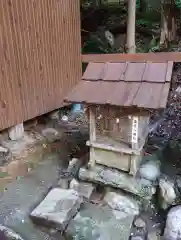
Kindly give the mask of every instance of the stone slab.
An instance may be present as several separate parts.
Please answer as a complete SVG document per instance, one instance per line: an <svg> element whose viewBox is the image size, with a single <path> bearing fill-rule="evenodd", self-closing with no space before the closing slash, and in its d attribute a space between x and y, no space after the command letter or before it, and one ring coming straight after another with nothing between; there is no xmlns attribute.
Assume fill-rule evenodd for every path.
<svg viewBox="0 0 181 240"><path fill-rule="evenodd" d="M36 221L46 226L50 226L63 232L67 226L69 222L76 214L80 208L80 206L82 202L82 200L77 192L71 189L67 189L53 188L48 194L42 202L35 208L31 214L31 217Z"/></svg>
<svg viewBox="0 0 181 240"><path fill-rule="evenodd" d="M82 168L80 169L79 174L79 178L84 181L87 181L109 186L116 188L121 189L147 199L150 199L155 192L155 188L151 185L150 186L142 184L142 182L134 177L128 174L115 169L111 169L103 166L97 165L96 165L90 169Z"/></svg>
<svg viewBox="0 0 181 240"><path fill-rule="evenodd" d="M70 183L70 189L73 189L79 193L79 195L87 199L90 199L91 196L95 188L95 187L92 183L84 182L79 182L75 179L71 179L73 180Z"/></svg>
<svg viewBox="0 0 181 240"><path fill-rule="evenodd" d="M11 229L6 227L2 225L0 225L0 239L3 240L24 240L22 237Z"/></svg>
<svg viewBox="0 0 181 240"><path fill-rule="evenodd" d="M66 233L66 237L73 237L70 239L80 240L78 239L85 240L129 240L130 230L134 216L125 214L119 211L113 210L107 206L94 205L86 202L81 210L70 223L67 229Z"/></svg>
<svg viewBox="0 0 181 240"><path fill-rule="evenodd" d="M115 192L107 192L104 198L104 202L106 202L112 209L124 212L129 215L138 215L139 213L139 208L138 204L135 200L128 196L121 194L119 194Z"/></svg>

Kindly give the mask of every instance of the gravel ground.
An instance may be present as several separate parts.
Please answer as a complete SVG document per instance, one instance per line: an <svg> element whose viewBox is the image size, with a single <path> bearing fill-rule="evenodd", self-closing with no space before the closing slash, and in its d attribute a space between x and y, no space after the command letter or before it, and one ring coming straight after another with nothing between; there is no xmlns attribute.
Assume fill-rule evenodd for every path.
<svg viewBox="0 0 181 240"><path fill-rule="evenodd" d="M53 233L42 230L33 224L30 218L29 219L29 214L40 201L45 197L51 186L56 183L58 179L59 165L59 159L57 155L53 155L46 156L46 160L40 162L38 166L35 170L31 172L25 177L21 178L17 181L10 184L7 190L0 199L0 224L1 224L10 228L22 236L26 240L63 240L60 235L57 237Z"/></svg>

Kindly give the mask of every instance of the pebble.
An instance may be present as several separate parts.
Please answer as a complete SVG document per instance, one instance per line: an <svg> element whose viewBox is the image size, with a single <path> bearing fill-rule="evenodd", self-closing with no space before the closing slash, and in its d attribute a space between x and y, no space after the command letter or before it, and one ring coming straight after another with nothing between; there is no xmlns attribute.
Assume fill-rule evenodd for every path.
<svg viewBox="0 0 181 240"><path fill-rule="evenodd" d="M134 220L134 225L138 228L145 228L146 224L144 220L142 218L138 217L139 218L136 218L135 222Z"/></svg>

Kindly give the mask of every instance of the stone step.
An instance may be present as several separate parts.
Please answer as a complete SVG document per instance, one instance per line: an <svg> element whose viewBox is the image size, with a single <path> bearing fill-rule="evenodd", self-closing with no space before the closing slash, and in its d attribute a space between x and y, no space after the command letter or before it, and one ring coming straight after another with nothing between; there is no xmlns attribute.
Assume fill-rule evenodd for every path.
<svg viewBox="0 0 181 240"><path fill-rule="evenodd" d="M112 209L108 206L102 206L89 203L85 203L78 214L71 220L69 225L66 231L66 237L72 239L98 240L113 240L111 239L120 240L128 240L130 235L130 230L135 215L122 214L124 213L117 210Z"/></svg>
<svg viewBox="0 0 181 240"><path fill-rule="evenodd" d="M149 200L150 199L152 198L153 194L155 194L156 190L154 186L148 181L143 181L142 179L138 179L130 175L125 172L122 172L118 170L99 165L96 165L90 169L82 168L80 168L79 175L80 180L96 183L105 186L109 186L123 190L138 196Z"/></svg>
<svg viewBox="0 0 181 240"><path fill-rule="evenodd" d="M83 200L76 191L75 191L71 189L67 189L53 188L48 194L42 202L34 209L30 215L34 221L36 223L44 226L51 227L58 230L63 233L68 225L70 220L76 215L80 208L81 204Z"/></svg>

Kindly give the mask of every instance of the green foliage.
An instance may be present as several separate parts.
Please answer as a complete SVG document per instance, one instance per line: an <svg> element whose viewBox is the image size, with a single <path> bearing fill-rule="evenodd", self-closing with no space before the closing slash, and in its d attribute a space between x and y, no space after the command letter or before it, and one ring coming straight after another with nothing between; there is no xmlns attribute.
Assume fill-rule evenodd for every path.
<svg viewBox="0 0 181 240"><path fill-rule="evenodd" d="M143 0L145 4L144 3L145 8L140 10L141 0L137 0L136 3L137 13L136 26L140 29L147 30L148 34L143 32L145 31L137 32L136 39L137 52L157 52L165 50L161 48L159 43L160 33L159 28L160 30L160 18L161 18L160 14L161 0ZM120 50L114 49L110 46L105 38L101 36L96 33L91 33L89 38L84 45L82 51L84 53L111 53L120 52ZM104 25L105 29L117 27L120 23L124 23L126 19L127 13L127 8L126 4L124 5L110 6L106 5L105 14L108 14L108 19L106 20ZM96 0L82 0L81 2L88 6L94 6L98 4L103 11L101 4L104 1ZM170 45L169 48L170 51L179 51L177 42L175 45ZM181 9L181 0L175 0L176 5L177 9ZM177 18L178 24L178 27L181 22L181 18Z"/></svg>
<svg viewBox="0 0 181 240"><path fill-rule="evenodd" d="M178 9L179 8L180 10L181 6L181 0L175 0L175 3Z"/></svg>
<svg viewBox="0 0 181 240"><path fill-rule="evenodd" d="M89 38L85 43L82 50L82 53L90 53L94 54L101 53L112 53L119 52L119 51L111 47L108 42L104 35L104 32L100 32L98 33L90 34Z"/></svg>

